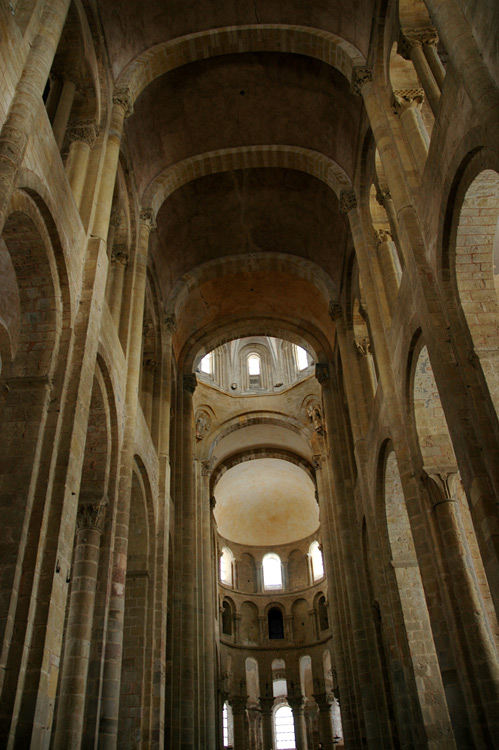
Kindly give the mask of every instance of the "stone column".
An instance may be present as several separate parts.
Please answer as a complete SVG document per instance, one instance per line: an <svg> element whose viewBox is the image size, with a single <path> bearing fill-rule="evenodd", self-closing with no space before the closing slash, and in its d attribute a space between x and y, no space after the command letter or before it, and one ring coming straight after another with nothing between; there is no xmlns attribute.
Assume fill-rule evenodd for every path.
<svg viewBox="0 0 499 750"><path fill-rule="evenodd" d="M420 113L420 107L423 101L423 93L417 90L412 91L395 91L393 99L393 109L395 114L400 116L403 128L419 174L423 174L428 154L429 138Z"/></svg>
<svg viewBox="0 0 499 750"><path fill-rule="evenodd" d="M92 228L92 235L106 241L107 239L119 157L122 134L126 117L132 114L133 109L131 97L128 89L116 91L113 97L113 105L109 130L106 145L105 155L98 190L95 213Z"/></svg>
<svg viewBox="0 0 499 750"><path fill-rule="evenodd" d="M272 717L274 702L274 697L260 697L259 701L260 705L260 710L262 718L262 734L263 750L273 750L274 745L273 742L273 734Z"/></svg>
<svg viewBox="0 0 499 750"><path fill-rule="evenodd" d="M142 367L142 407L145 421L151 431L152 420L153 400L153 395L155 372L157 367L157 363L155 359L148 357L143 360Z"/></svg>
<svg viewBox="0 0 499 750"><path fill-rule="evenodd" d="M376 194L376 199L380 206L381 206L385 209L390 228L390 232L393 242L398 262L397 267L397 279L401 278L404 261L399 232L399 228L394 205L390 192L386 187L384 188L378 187Z"/></svg>
<svg viewBox="0 0 499 750"><path fill-rule="evenodd" d="M444 570L454 592L455 607L458 612L458 627L467 645L463 650L468 653L468 670L473 672L471 695L477 704L478 713L484 712L488 719L487 725L492 736L499 736L499 716L497 708L499 704L499 662L496 644L491 632L481 595L479 591L473 559L466 538L458 501L453 490L458 474L453 470L427 470L427 475L434 482L433 486L429 483L429 494L433 502L432 508L440 534L440 553L444 560ZM481 700L476 700L476 693L480 694Z"/></svg>
<svg viewBox="0 0 499 750"><path fill-rule="evenodd" d="M440 89L434 77L423 48L424 45L435 44L438 38L436 30L431 28L416 28L414 29L404 29L401 34L398 44L398 52L404 59L412 61L425 94L434 115L437 114L440 97Z"/></svg>
<svg viewBox="0 0 499 750"><path fill-rule="evenodd" d="M431 20L443 42L455 75L463 85L476 113L477 119L481 124L490 147L496 152L499 141L499 93L496 82L491 74L475 39L470 24L459 2L441 2L441 0L425 0Z"/></svg>
<svg viewBox="0 0 499 750"><path fill-rule="evenodd" d="M319 708L319 732L320 738L325 750L333 750L333 730L331 716L331 705L335 697L330 693L324 692L313 695Z"/></svg>
<svg viewBox="0 0 499 750"><path fill-rule="evenodd" d="M290 706L293 714L295 733L296 750L307 750L307 740L305 716L304 714L305 700L303 695L288 696L288 703Z"/></svg>
<svg viewBox="0 0 499 750"><path fill-rule="evenodd" d="M367 407L370 413L373 403L376 387L373 369L371 344L368 336L361 339L354 339L354 347L359 360L359 367L363 386L366 397Z"/></svg>
<svg viewBox="0 0 499 750"><path fill-rule="evenodd" d="M3 229L10 199L16 184L16 177L23 160L29 138L32 134L34 123L41 105L41 100L68 11L70 0L46 0L41 17L38 30L31 47L20 79L10 106L8 114L0 133L0 233Z"/></svg>
<svg viewBox="0 0 499 750"><path fill-rule="evenodd" d="M391 313L394 310L398 296L399 284L399 278L393 255L391 234L386 229L375 230L375 241L377 245L379 258L382 270L383 280L385 291Z"/></svg>
<svg viewBox="0 0 499 750"><path fill-rule="evenodd" d="M63 143L73 104L76 90L76 83L68 77L64 77L62 89L53 124L53 133L58 149L61 150Z"/></svg>
<svg viewBox="0 0 499 750"><path fill-rule="evenodd" d="M245 719L247 696L233 696L229 698L229 703L232 709L233 717L234 743L234 750L246 750L245 735Z"/></svg>
<svg viewBox="0 0 499 750"><path fill-rule="evenodd" d="M111 262L109 274L108 293L108 303L113 320L118 331L120 321L122 302L124 278L125 272L128 262L128 251L126 247L122 245L116 245L112 247L111 256Z"/></svg>
<svg viewBox="0 0 499 750"><path fill-rule="evenodd" d="M62 669L56 728L53 750L77 750L81 747L85 708L86 691L97 579L101 535L105 510L105 501L94 503L81 503L78 509L74 563Z"/></svg>
<svg viewBox="0 0 499 750"><path fill-rule="evenodd" d="M98 130L95 121L91 120L78 120L72 122L66 132L70 145L68 156L66 163L66 173L72 190L75 203L78 209L80 208L88 167L90 153L94 145L98 134Z"/></svg>
<svg viewBox="0 0 499 750"><path fill-rule="evenodd" d="M125 423L119 481L119 488L116 512L116 529L106 649L103 679L101 716L99 730L99 747L103 750L115 750L117 743L122 652L129 521L136 424L142 345L142 337L148 250L150 233L155 227L152 210L141 210L140 216L139 234L135 256L134 276L127 363L127 375L125 405Z"/></svg>
<svg viewBox="0 0 499 750"><path fill-rule="evenodd" d="M205 733L204 746L205 750L216 750L216 713L215 679L216 667L215 636L215 613L216 591L212 553L212 521L215 499L210 496L210 479L212 466L210 461L202 462L201 522L201 529L203 556L202 606L203 639L202 648L204 667L204 685L203 689L204 715L204 729ZM239 626L240 616L236 615L234 624L235 632L235 641L239 641Z"/></svg>

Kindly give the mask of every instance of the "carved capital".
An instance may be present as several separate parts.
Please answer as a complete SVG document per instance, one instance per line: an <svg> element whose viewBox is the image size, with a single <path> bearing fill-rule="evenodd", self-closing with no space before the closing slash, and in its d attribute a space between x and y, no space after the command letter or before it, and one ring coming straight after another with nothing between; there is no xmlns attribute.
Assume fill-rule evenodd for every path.
<svg viewBox="0 0 499 750"><path fill-rule="evenodd" d="M329 378L329 367L327 363L316 363L315 368L315 376L318 381L321 385L325 383Z"/></svg>
<svg viewBox="0 0 499 750"><path fill-rule="evenodd" d="M295 695L288 695L287 699L293 713L301 713L304 708L306 700L304 696L299 694Z"/></svg>
<svg viewBox="0 0 499 750"><path fill-rule="evenodd" d="M115 90L113 97L113 104L123 107L125 119L133 114L133 101L130 89L128 88L123 88Z"/></svg>
<svg viewBox="0 0 499 750"><path fill-rule="evenodd" d="M354 340L354 346L356 351L359 356L366 356L371 353L371 345L369 340L367 337L359 340Z"/></svg>
<svg viewBox="0 0 499 750"><path fill-rule="evenodd" d="M341 190L339 201L339 206L340 212L344 214L348 214L352 209L356 208L357 204L355 193L352 191Z"/></svg>
<svg viewBox="0 0 499 750"><path fill-rule="evenodd" d="M329 712L331 705L334 701L334 697L332 693L326 692L322 692L320 693L314 693L313 696L319 708L319 712Z"/></svg>
<svg viewBox="0 0 499 750"><path fill-rule="evenodd" d="M120 263L125 266L127 265L129 259L128 250L126 246L117 244L119 245L114 245L111 254L111 263Z"/></svg>
<svg viewBox="0 0 499 750"><path fill-rule="evenodd" d="M164 318L164 322L166 330L170 333L174 333L176 330L176 318L174 314L169 314L171 315L168 315Z"/></svg>
<svg viewBox="0 0 499 750"><path fill-rule="evenodd" d="M155 220L154 213L152 209L148 208L146 209L141 209L139 217L141 224L147 227L150 232L154 231L157 227Z"/></svg>
<svg viewBox="0 0 499 750"><path fill-rule="evenodd" d="M191 373L192 374L184 375L183 380L183 389L190 393L194 395L197 385L197 379L195 374Z"/></svg>
<svg viewBox="0 0 499 750"><path fill-rule="evenodd" d="M391 193L387 187L382 187L378 186L376 192L376 199L379 205L386 208L386 201L391 199Z"/></svg>
<svg viewBox="0 0 499 750"><path fill-rule="evenodd" d="M101 501L91 502L84 502L79 504L77 512L77 530L88 529L95 529L102 532L104 521L107 502L105 499Z"/></svg>
<svg viewBox="0 0 499 750"><path fill-rule="evenodd" d="M340 303L331 301L329 307L329 315L334 322L342 317L342 308Z"/></svg>
<svg viewBox="0 0 499 750"><path fill-rule="evenodd" d="M377 247L378 246L385 242L388 242L392 240L392 235L388 230L382 229L374 229L374 236Z"/></svg>
<svg viewBox="0 0 499 750"><path fill-rule="evenodd" d="M420 108L424 100L424 93L422 89L407 89L403 90L398 90L393 92L392 104L392 108L395 114L400 115L406 110L411 108L415 109Z"/></svg>
<svg viewBox="0 0 499 750"><path fill-rule="evenodd" d="M451 502L456 500L455 490L456 488L456 481L458 477L458 470L454 467L424 467L423 480L432 480L440 491L440 499L433 506L434 508L442 502Z"/></svg>
<svg viewBox="0 0 499 750"><path fill-rule="evenodd" d="M353 69L351 84L351 92L355 95L361 95L362 90L363 86L373 80L372 72L369 68L365 67L357 67Z"/></svg>
<svg viewBox="0 0 499 750"><path fill-rule="evenodd" d="M239 695L233 695L228 697L228 701L231 707L234 714L242 714L246 710L247 696Z"/></svg>
<svg viewBox="0 0 499 750"><path fill-rule="evenodd" d="M260 710L263 715L270 715L272 712L274 704L274 697L259 697Z"/></svg>
<svg viewBox="0 0 499 750"><path fill-rule="evenodd" d="M80 141L85 143L92 149L94 145L99 133L97 126L94 120L75 120L70 123L67 129L66 133L68 140L72 143L76 141Z"/></svg>
<svg viewBox="0 0 499 750"><path fill-rule="evenodd" d="M426 45L436 46L438 43L438 33L434 27L420 27L422 28L404 29L401 31L397 45L397 52L405 59L410 60L412 51L416 48Z"/></svg>

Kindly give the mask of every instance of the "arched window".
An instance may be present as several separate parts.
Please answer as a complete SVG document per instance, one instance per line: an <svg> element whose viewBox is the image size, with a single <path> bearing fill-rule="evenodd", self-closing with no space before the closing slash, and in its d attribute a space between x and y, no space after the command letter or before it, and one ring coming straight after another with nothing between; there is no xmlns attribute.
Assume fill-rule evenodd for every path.
<svg viewBox="0 0 499 750"><path fill-rule="evenodd" d="M222 610L222 633L225 635L232 635L232 627L233 619L232 610L229 602L224 600Z"/></svg>
<svg viewBox="0 0 499 750"><path fill-rule="evenodd" d="M214 353L210 352L201 359L200 366L200 370L201 372L209 375L213 375L213 354Z"/></svg>
<svg viewBox="0 0 499 750"><path fill-rule="evenodd" d="M253 353L248 356L247 360L249 381L249 388L252 389L260 388L262 384L261 375L261 359L259 355Z"/></svg>
<svg viewBox="0 0 499 750"><path fill-rule="evenodd" d="M231 586L233 585L233 562L234 558L232 553L230 549L224 546L220 559L220 581L226 585Z"/></svg>
<svg viewBox="0 0 499 750"><path fill-rule="evenodd" d="M321 631L326 630L329 628L328 614L327 609L326 601L324 596L321 596L318 601L318 613L319 627Z"/></svg>
<svg viewBox="0 0 499 750"><path fill-rule="evenodd" d="M265 555L262 562L263 570L263 581L265 589L278 589L282 588L282 577L281 562L279 556L274 553L270 553Z"/></svg>
<svg viewBox="0 0 499 750"><path fill-rule="evenodd" d="M314 541L311 545L309 549L309 555L311 564L312 574L312 579L314 582L324 577L324 573L323 560L322 553L318 541Z"/></svg>
<svg viewBox="0 0 499 750"><path fill-rule="evenodd" d="M296 360L298 371L302 371L308 367L308 356L306 350L296 344L295 348L295 352Z"/></svg>
<svg viewBox="0 0 499 750"><path fill-rule="evenodd" d="M293 750L296 748L293 716L291 708L287 705L284 705L276 710L274 717L276 748L278 750Z"/></svg>
<svg viewBox="0 0 499 750"><path fill-rule="evenodd" d="M284 633L283 616L281 610L277 607L272 607L268 613L268 619L269 639L284 639Z"/></svg>
<svg viewBox="0 0 499 750"><path fill-rule="evenodd" d="M232 710L230 706L226 700L223 707L223 744L224 748L232 747L233 743L233 725Z"/></svg>

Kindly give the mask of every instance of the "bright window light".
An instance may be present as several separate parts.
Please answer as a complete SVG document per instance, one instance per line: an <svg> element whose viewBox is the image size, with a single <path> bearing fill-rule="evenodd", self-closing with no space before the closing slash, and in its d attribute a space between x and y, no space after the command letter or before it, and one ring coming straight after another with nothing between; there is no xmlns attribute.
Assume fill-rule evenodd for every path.
<svg viewBox="0 0 499 750"><path fill-rule="evenodd" d="M276 588L282 588L282 575L280 558L274 553L270 553L265 556L262 561L263 569L264 587L265 589Z"/></svg>
<svg viewBox="0 0 499 750"><path fill-rule="evenodd" d="M202 358L200 364L200 368L201 372L211 375L212 373L213 353L210 352Z"/></svg>
<svg viewBox="0 0 499 750"><path fill-rule="evenodd" d="M312 564L312 568L313 580L316 581L324 576L323 559L319 544L316 540L311 544L309 552Z"/></svg>
<svg viewBox="0 0 499 750"><path fill-rule="evenodd" d="M232 566L233 556L231 551L227 547L223 547L220 559L220 578L221 582L229 586L232 586Z"/></svg>
<svg viewBox="0 0 499 750"><path fill-rule="evenodd" d="M288 706L282 706L275 712L275 730L276 746L277 750L293 750L296 748L293 716L291 708Z"/></svg>
<svg viewBox="0 0 499 750"><path fill-rule="evenodd" d="M300 371L308 367L308 358L306 350L299 346L296 346L296 355L298 370Z"/></svg>
<svg viewBox="0 0 499 750"><path fill-rule="evenodd" d="M257 354L253 354L248 357L248 371L249 375L260 375L260 358Z"/></svg>

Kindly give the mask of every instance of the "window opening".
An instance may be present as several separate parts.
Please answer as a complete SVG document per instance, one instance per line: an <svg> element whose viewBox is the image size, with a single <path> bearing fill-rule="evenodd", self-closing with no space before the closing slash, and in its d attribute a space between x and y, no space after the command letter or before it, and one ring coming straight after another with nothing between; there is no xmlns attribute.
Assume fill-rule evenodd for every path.
<svg viewBox="0 0 499 750"><path fill-rule="evenodd" d="M308 356L306 350L296 344L295 348L297 365L299 371L302 371L308 367Z"/></svg>
<svg viewBox="0 0 499 750"><path fill-rule="evenodd" d="M222 726L223 728L223 744L224 748L233 747L233 721L232 710L230 706L226 700L223 706Z"/></svg>
<svg viewBox="0 0 499 750"><path fill-rule="evenodd" d="M213 375L213 354L214 353L210 352L202 358L200 364L200 368L201 372L209 375Z"/></svg>
<svg viewBox="0 0 499 750"><path fill-rule="evenodd" d="M262 562L264 586L265 589L278 589L282 588L282 578L281 561L277 554L273 553L265 555Z"/></svg>
<svg viewBox="0 0 499 750"><path fill-rule="evenodd" d="M232 635L232 613L230 604L226 601L223 602L222 621L222 630L223 634L228 635Z"/></svg>
<svg viewBox="0 0 499 750"><path fill-rule="evenodd" d="M260 375L261 371L260 357L255 354L251 354L248 358L248 372L250 376Z"/></svg>
<svg viewBox="0 0 499 750"><path fill-rule="evenodd" d="M233 581L232 574L232 568L233 556L231 551L227 547L223 547L220 559L220 581L228 586L232 586Z"/></svg>
<svg viewBox="0 0 499 750"><path fill-rule="evenodd" d="M284 631L283 618L281 610L276 607L274 607L269 610L268 615L268 619L269 639L273 640L276 639L284 639Z"/></svg>
<svg viewBox="0 0 499 750"><path fill-rule="evenodd" d="M296 748L293 716L291 708L286 705L281 707L275 712L274 723L275 728L276 748L278 750L293 750Z"/></svg>
<svg viewBox="0 0 499 750"><path fill-rule="evenodd" d="M311 545L309 551L312 569L312 577L314 582L324 577L324 573L323 560L322 554L319 543L315 540Z"/></svg>

